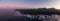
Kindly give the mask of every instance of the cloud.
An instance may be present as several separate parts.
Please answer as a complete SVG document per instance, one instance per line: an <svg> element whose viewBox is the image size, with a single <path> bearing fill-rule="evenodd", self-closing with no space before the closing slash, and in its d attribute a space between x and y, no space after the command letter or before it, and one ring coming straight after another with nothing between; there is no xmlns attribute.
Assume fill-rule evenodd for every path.
<svg viewBox="0 0 60 21"><path fill-rule="evenodd" d="M28 6L32 8L37 7L35 8L39 7L37 8L46 7L52 7L50 6L54 7L57 6L55 7L60 7L56 5L60 5L60 0L1 0L0 3L0 7L3 6L10 6L14 7L17 6L15 7L24 6Z"/></svg>

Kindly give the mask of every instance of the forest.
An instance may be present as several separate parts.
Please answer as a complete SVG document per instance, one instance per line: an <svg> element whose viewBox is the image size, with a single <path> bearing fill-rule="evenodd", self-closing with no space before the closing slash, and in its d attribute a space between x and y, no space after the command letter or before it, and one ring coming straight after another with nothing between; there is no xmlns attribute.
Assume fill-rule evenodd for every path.
<svg viewBox="0 0 60 21"><path fill-rule="evenodd" d="M40 8L36 9L17 9L14 11L19 11L20 13L25 14L36 15L41 14L48 15L55 14L60 15L60 10L59 10L52 8L47 9L45 8Z"/></svg>

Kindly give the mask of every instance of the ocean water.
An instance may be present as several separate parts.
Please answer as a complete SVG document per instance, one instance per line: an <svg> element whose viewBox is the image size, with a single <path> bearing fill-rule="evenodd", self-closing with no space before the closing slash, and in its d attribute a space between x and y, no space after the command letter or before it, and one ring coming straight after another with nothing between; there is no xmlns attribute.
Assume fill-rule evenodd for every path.
<svg viewBox="0 0 60 21"><path fill-rule="evenodd" d="M27 20L30 18L26 19L28 17L24 16L20 16L23 14L19 13L17 12L19 11L9 10L0 10L0 21L29 21L31 20ZM60 21L60 16L57 17L58 21Z"/></svg>

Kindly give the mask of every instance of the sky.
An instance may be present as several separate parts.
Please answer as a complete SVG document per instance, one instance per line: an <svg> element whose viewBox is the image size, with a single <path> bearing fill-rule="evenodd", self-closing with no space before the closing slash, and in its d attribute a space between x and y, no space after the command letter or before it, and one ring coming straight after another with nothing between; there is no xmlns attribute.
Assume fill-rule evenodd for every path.
<svg viewBox="0 0 60 21"><path fill-rule="evenodd" d="M53 8L60 9L60 0L0 0L0 8Z"/></svg>

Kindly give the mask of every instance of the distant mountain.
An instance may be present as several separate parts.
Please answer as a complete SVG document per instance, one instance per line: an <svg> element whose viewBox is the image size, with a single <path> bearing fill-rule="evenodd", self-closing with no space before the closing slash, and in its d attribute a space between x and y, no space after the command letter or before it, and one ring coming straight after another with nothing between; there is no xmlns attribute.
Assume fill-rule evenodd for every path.
<svg viewBox="0 0 60 21"><path fill-rule="evenodd" d="M59 11L60 13L60 11L53 8L47 8L49 9L45 8L40 8L36 9L17 9L14 11L18 11L23 14L29 14L34 15L43 14L47 15L56 14L60 14Z"/></svg>

